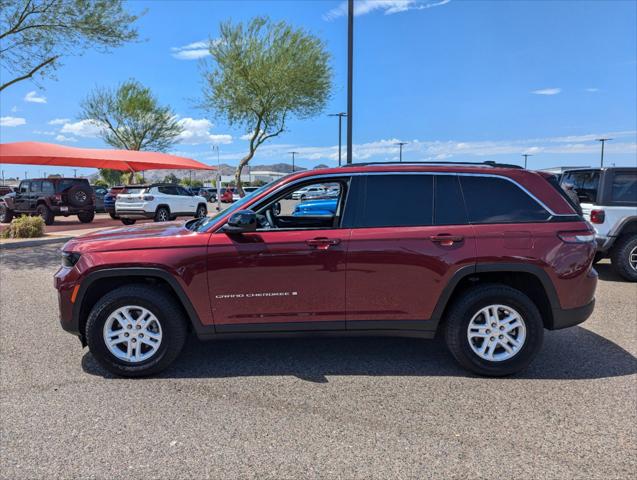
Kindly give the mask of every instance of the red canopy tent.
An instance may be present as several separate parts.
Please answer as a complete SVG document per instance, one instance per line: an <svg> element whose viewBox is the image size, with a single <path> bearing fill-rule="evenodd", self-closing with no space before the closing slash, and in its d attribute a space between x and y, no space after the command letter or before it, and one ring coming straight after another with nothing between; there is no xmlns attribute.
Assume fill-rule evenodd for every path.
<svg viewBox="0 0 637 480"><path fill-rule="evenodd" d="M216 170L216 167L212 167L192 159L163 153L126 150L92 149L71 147L55 144L36 142L17 142L0 144L0 163L12 164L42 165L93 168L105 168L133 172L156 169Z"/></svg>

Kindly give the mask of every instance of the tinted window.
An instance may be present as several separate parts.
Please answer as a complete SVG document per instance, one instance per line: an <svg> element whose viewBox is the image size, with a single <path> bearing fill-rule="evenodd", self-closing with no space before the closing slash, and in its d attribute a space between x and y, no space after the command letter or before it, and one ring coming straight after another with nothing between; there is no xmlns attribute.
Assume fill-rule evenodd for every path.
<svg viewBox="0 0 637 480"><path fill-rule="evenodd" d="M549 213L527 194L515 184L502 178L473 176L460 176L460 180L470 223L502 223L535 222L543 221L548 219Z"/></svg>
<svg viewBox="0 0 637 480"><path fill-rule="evenodd" d="M615 173L612 185L612 201L617 202L637 203L637 173Z"/></svg>
<svg viewBox="0 0 637 480"><path fill-rule="evenodd" d="M19 187L19 192L22 193L27 193L29 189L30 183L31 182L22 182Z"/></svg>
<svg viewBox="0 0 637 480"><path fill-rule="evenodd" d="M42 192L48 194L50 194L55 193L55 189L53 183L49 181L42 181Z"/></svg>
<svg viewBox="0 0 637 480"><path fill-rule="evenodd" d="M192 194L186 189L182 187L177 187L178 193L179 195L188 196L192 196Z"/></svg>
<svg viewBox="0 0 637 480"><path fill-rule="evenodd" d="M58 182L58 192L62 192L67 190L73 186L78 184L82 184L86 186L86 187L90 187L88 181L85 179L63 179Z"/></svg>
<svg viewBox="0 0 637 480"><path fill-rule="evenodd" d="M163 194L170 195L178 195L177 187L173 186L160 186L159 188L158 186L158 191Z"/></svg>
<svg viewBox="0 0 637 480"><path fill-rule="evenodd" d="M599 170L584 170L580 171L576 171L566 172L563 176L561 183L564 188L572 188L576 192L580 202L587 203L595 203L597 200L597 195L599 186L600 174Z"/></svg>
<svg viewBox="0 0 637 480"><path fill-rule="evenodd" d="M422 226L432 225L433 215L433 176L429 175L369 175L366 179L366 186L359 198L359 204L356 215L355 227Z"/></svg>
<svg viewBox="0 0 637 480"><path fill-rule="evenodd" d="M465 207L458 177L455 175L441 175L435 177L434 222L437 225L459 225L467 223Z"/></svg>
<svg viewBox="0 0 637 480"><path fill-rule="evenodd" d="M32 181L31 184L30 191L33 192L40 192L41 190L42 182L40 181Z"/></svg>

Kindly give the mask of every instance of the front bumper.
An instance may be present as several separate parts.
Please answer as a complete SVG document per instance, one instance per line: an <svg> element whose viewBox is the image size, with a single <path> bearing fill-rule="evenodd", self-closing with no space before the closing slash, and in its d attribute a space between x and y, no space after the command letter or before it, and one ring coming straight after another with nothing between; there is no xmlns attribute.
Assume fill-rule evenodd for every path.
<svg viewBox="0 0 637 480"><path fill-rule="evenodd" d="M549 330L556 330L571 327L582 323L590 317L594 309L595 303L595 298L587 304L580 307L569 309L553 309L553 323Z"/></svg>
<svg viewBox="0 0 637 480"><path fill-rule="evenodd" d="M64 330L79 337L83 344L85 341L80 331L79 324L77 318L74 314L74 302L73 294L77 287L79 287L80 275L76 268L62 266L56 273L54 277L54 286L58 293L59 317L60 324Z"/></svg>

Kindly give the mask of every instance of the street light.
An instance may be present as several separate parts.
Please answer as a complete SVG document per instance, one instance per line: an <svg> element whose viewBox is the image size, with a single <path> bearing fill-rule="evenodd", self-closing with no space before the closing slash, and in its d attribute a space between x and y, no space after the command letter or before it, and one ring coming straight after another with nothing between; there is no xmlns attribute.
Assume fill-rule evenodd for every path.
<svg viewBox="0 0 637 480"><path fill-rule="evenodd" d="M352 148L353 114L352 110L353 106L352 96L353 78L353 39L354 17L354 4L353 0L348 0L348 62L347 113L348 122L347 123L347 164L352 164Z"/></svg>
<svg viewBox="0 0 637 480"><path fill-rule="evenodd" d="M608 141L612 140L612 138L600 138L595 140L601 142L601 167L605 166L604 165L604 150L605 142Z"/></svg>
<svg viewBox="0 0 637 480"><path fill-rule="evenodd" d="M342 133L342 117L347 117L347 113L343 112L338 112L340 113L332 114L327 115L332 117L337 116L338 118L338 143L339 147L338 152L338 165L341 166L341 155Z"/></svg>
<svg viewBox="0 0 637 480"><path fill-rule="evenodd" d="M299 153L300 152L292 151L290 152L289 152L292 156L292 172L295 172L295 155Z"/></svg>
<svg viewBox="0 0 637 480"><path fill-rule="evenodd" d="M402 154L403 146L407 144L407 142L397 142L394 144L399 146L399 161L402 162Z"/></svg>
<svg viewBox="0 0 637 480"><path fill-rule="evenodd" d="M531 154L522 154L522 155L524 158L524 168L527 169L527 161L529 156L534 156Z"/></svg>

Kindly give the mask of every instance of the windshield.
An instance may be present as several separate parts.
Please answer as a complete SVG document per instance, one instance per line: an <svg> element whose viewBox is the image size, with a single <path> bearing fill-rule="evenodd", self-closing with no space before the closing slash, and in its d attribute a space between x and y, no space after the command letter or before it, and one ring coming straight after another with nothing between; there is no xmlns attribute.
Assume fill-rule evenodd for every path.
<svg viewBox="0 0 637 480"><path fill-rule="evenodd" d="M247 194L246 196L235 202L229 207L219 212L214 215L201 218L187 223L186 227L193 231L201 232L206 230L215 223L223 216L242 209L251 199L257 196L267 189L274 185L274 184L282 181L285 177L275 180Z"/></svg>

